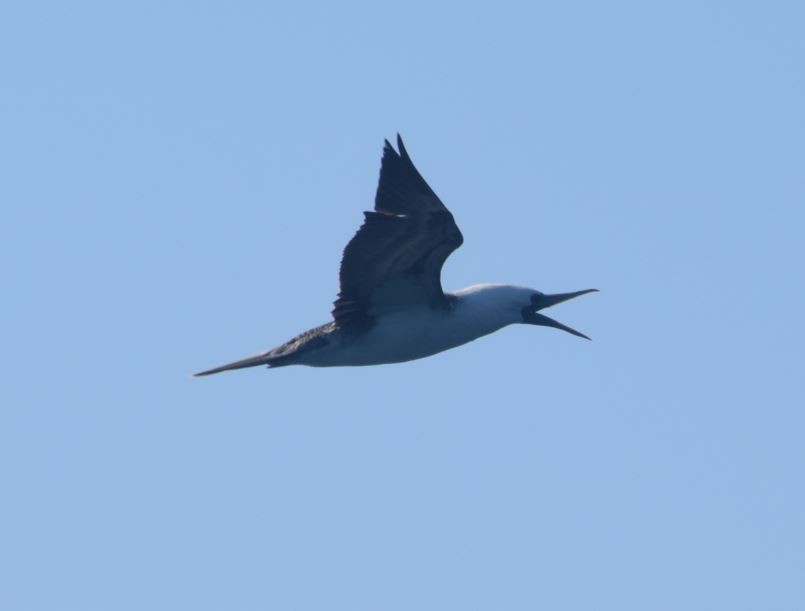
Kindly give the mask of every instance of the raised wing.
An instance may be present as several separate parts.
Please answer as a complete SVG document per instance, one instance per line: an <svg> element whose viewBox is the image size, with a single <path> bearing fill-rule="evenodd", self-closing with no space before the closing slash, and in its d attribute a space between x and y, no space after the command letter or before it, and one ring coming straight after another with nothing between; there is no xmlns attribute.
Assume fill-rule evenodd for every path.
<svg viewBox="0 0 805 611"><path fill-rule="evenodd" d="M386 140L384 149L374 212L365 212L365 221L344 250L340 272L340 293L334 304L333 317L339 327L361 327L371 323L374 314L378 311L419 304L440 307L447 304L440 280L442 266L449 255L463 243L463 237L451 214L418 172L398 135L397 142L399 153Z"/></svg>

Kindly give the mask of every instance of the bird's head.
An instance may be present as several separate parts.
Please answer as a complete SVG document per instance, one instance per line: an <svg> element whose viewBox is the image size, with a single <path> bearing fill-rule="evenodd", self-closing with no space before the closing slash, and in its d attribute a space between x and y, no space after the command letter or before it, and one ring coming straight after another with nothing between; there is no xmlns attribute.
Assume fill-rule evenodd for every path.
<svg viewBox="0 0 805 611"><path fill-rule="evenodd" d="M522 319L521 323L557 328L572 334L589 340L589 337L576 330L540 313L541 310L588 293L594 292L598 289L589 289L567 293L547 294L531 289L527 289L527 294L524 292L522 296L523 304L520 311Z"/></svg>
<svg viewBox="0 0 805 611"><path fill-rule="evenodd" d="M539 312L544 309L585 294L597 291L597 289L590 289L568 293L548 294L527 287L508 285L483 284L469 287L455 293L479 319L490 323L491 330L495 330L504 326L517 323L553 327L583 338L590 339L587 336Z"/></svg>

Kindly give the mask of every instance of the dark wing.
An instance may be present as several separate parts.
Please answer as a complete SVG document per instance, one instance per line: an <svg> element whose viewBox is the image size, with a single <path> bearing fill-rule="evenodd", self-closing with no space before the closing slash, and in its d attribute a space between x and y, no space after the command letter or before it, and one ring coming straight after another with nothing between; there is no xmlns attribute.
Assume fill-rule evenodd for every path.
<svg viewBox="0 0 805 611"><path fill-rule="evenodd" d="M333 317L339 327L370 325L374 312L399 306L426 304L433 307L446 306L447 300L442 289L440 278L442 266L449 255L463 243L463 238L451 214L418 172L398 135L397 140L399 154L386 140L384 149L374 212L365 212L365 221L344 250L340 272L340 293L334 304Z"/></svg>

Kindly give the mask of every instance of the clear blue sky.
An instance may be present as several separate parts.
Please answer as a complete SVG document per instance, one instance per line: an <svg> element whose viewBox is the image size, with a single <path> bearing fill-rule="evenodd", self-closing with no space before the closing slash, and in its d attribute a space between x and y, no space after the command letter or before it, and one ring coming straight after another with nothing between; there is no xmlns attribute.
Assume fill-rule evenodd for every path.
<svg viewBox="0 0 805 611"><path fill-rule="evenodd" d="M805 11L801 2L614 2L393 3L16 2L0 8L0 166L3 374L0 436L0 608L11 611L428 610L794 611L805 609L805 280ZM427 360L375 368L250 370L193 380L191 372L266 349L328 319L341 251L373 201L383 139L400 132L424 176L454 213L467 241L444 268L446 289L482 282L522 283L549 292L597 287L603 292L557 307L552 315L594 337L590 343L550 329L519 326Z"/></svg>

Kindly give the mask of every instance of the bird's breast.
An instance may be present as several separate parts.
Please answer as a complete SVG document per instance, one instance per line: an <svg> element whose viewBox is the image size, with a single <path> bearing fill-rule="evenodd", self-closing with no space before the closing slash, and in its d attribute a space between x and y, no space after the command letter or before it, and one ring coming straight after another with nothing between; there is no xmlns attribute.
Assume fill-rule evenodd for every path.
<svg viewBox="0 0 805 611"><path fill-rule="evenodd" d="M375 323L368 331L356 336L342 335L325 349L310 354L305 360L305 364L316 366L333 366L346 365L355 366L402 362L426 357L463 344L496 330L500 325L486 325L472 317L465 316L459 311L443 311L424 307L386 313L376 318Z"/></svg>

